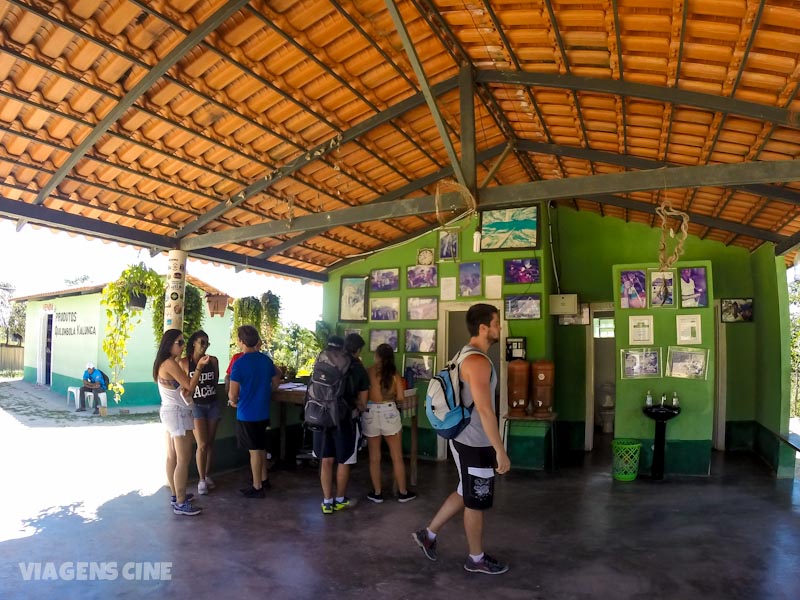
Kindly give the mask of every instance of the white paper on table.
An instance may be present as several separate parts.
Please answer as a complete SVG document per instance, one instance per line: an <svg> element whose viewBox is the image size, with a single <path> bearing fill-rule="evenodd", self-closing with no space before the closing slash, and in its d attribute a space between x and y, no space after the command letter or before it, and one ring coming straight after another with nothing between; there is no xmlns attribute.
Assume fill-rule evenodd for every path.
<svg viewBox="0 0 800 600"><path fill-rule="evenodd" d="M452 300L456 299L456 277L441 277L441 300L445 301Z"/></svg>
<svg viewBox="0 0 800 600"><path fill-rule="evenodd" d="M502 281L502 277L499 275L487 275L485 279L486 299L499 299L502 295L501 291Z"/></svg>

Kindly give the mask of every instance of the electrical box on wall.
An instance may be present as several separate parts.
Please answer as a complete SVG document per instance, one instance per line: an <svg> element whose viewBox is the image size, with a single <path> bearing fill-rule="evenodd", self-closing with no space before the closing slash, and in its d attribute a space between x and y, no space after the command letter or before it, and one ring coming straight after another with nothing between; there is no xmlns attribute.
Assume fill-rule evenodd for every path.
<svg viewBox="0 0 800 600"><path fill-rule="evenodd" d="M578 299L577 294L562 294L558 295L549 295L549 313L553 315L573 315L578 313Z"/></svg>

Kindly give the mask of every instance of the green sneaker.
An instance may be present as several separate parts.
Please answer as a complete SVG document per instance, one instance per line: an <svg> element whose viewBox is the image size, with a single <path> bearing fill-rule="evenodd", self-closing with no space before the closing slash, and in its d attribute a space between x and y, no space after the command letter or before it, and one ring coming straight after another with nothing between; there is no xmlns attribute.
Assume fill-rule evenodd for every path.
<svg viewBox="0 0 800 600"><path fill-rule="evenodd" d="M323 501L321 505L321 509L323 514L333 514L334 510L334 503L332 502L325 502Z"/></svg>
<svg viewBox="0 0 800 600"><path fill-rule="evenodd" d="M348 508L351 506L351 502L348 497L344 497L343 501L334 500L333 510L338 511L343 510Z"/></svg>

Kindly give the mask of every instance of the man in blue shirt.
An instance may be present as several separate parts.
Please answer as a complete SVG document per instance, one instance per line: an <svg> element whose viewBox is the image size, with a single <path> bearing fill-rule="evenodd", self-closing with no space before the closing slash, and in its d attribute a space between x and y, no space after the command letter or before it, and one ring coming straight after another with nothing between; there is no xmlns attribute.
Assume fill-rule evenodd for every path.
<svg viewBox="0 0 800 600"><path fill-rule="evenodd" d="M239 490L247 498L263 498L265 494L264 488L269 485L268 480L266 456L267 440L267 428L269 424L271 392L279 387L281 375L268 355L258 352L259 336L257 330L251 325L245 325L238 328L238 340L242 343L243 355L232 365L228 395L228 405L237 408L237 421L236 434L239 447L249 451L252 477L252 487Z"/></svg>
<svg viewBox="0 0 800 600"><path fill-rule="evenodd" d="M94 394L94 414L99 414L99 403L100 405L99 393L105 391L105 381L101 371L95 368L92 362L88 362L86 366L83 376L82 386L79 393L79 406L75 412L84 412L86 409L86 399L85 395L88 391Z"/></svg>

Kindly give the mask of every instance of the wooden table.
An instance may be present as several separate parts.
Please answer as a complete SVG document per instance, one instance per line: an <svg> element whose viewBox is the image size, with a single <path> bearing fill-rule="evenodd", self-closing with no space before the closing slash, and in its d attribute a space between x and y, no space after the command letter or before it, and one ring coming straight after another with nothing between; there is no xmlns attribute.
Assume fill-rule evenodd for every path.
<svg viewBox="0 0 800 600"><path fill-rule="evenodd" d="M283 464L285 460L286 448L286 433L287 405L303 406L307 389L304 384L296 383L285 383L280 385L278 389L272 393L272 400L280 403L279 415L280 437L280 443L279 460Z"/></svg>
<svg viewBox="0 0 800 600"><path fill-rule="evenodd" d="M280 449L279 458L282 464L286 458L286 429L287 405L303 406L307 389L304 384L294 383L284 383L279 386L278 390L273 392L272 399L280 404L279 416L280 436ZM409 485L417 486L418 436L417 397L415 390L408 390L406 393L408 397L405 402L398 404L409 408L400 411L403 416L410 416L411 422L411 429L410 433L411 439L409 474Z"/></svg>

